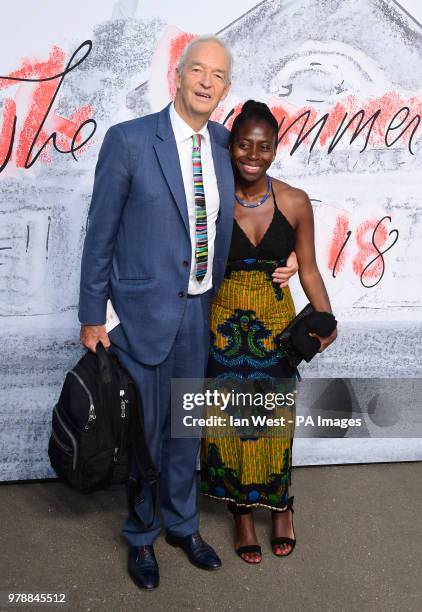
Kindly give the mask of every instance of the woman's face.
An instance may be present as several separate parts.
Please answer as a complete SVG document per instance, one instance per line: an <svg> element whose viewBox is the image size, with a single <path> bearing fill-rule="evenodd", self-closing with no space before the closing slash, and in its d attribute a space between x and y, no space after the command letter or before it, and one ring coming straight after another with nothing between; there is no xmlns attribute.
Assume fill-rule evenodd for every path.
<svg viewBox="0 0 422 612"><path fill-rule="evenodd" d="M264 120L249 119L243 123L238 130L233 142L230 147L230 151L233 164L236 174L246 181L252 183L259 181L264 175L274 160L276 152L274 132L268 122Z"/></svg>

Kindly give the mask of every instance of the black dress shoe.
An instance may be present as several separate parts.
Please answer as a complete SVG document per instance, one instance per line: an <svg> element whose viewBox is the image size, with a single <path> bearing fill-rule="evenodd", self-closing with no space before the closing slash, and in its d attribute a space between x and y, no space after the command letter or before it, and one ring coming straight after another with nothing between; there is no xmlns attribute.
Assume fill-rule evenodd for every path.
<svg viewBox="0 0 422 612"><path fill-rule="evenodd" d="M159 583L159 571L157 562L152 544L138 547L129 547L128 566L129 574L137 585L139 587L145 589L152 589L158 587Z"/></svg>
<svg viewBox="0 0 422 612"><path fill-rule="evenodd" d="M171 545L180 547L187 555L191 563L202 569L209 570L215 570L221 567L221 561L220 559L212 547L204 541L198 532L191 535L183 537L178 536L168 533L165 540Z"/></svg>

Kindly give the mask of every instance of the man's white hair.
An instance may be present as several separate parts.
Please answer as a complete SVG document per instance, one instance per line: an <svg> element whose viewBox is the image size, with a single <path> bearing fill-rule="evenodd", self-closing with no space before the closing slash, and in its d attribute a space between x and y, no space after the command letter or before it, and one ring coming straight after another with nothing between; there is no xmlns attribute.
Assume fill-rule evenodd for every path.
<svg viewBox="0 0 422 612"><path fill-rule="evenodd" d="M191 49L195 46L201 43L209 42L213 42L219 44L225 51L229 61L228 80L230 84L232 76L232 69L233 61L231 52L229 48L224 41L214 35L204 35L198 37L194 39L186 46L181 55L177 65L177 70L181 73L183 69L186 62L187 57Z"/></svg>

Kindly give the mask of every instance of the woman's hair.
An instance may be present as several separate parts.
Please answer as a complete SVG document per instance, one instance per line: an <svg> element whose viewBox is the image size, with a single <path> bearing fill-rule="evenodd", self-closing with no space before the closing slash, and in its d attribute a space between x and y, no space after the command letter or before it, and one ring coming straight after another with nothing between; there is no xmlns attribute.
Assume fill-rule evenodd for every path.
<svg viewBox="0 0 422 612"><path fill-rule="evenodd" d="M276 144L278 140L278 132L279 128L278 123L268 106L265 103L249 100L244 103L240 113L234 120L231 131L229 141L232 144L242 124L249 120L262 121L267 122L273 131Z"/></svg>

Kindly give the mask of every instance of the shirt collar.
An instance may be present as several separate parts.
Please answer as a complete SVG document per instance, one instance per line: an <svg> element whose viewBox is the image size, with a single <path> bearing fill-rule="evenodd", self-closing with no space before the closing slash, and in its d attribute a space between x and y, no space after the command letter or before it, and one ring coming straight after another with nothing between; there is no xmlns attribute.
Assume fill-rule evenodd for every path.
<svg viewBox="0 0 422 612"><path fill-rule="evenodd" d="M193 134L200 133L205 143L209 137L208 126L208 122L203 126L199 132L195 132L180 116L177 112L174 106L174 103L172 103L169 110L170 119L175 138L177 144L185 141L191 138Z"/></svg>

